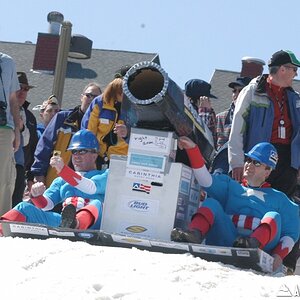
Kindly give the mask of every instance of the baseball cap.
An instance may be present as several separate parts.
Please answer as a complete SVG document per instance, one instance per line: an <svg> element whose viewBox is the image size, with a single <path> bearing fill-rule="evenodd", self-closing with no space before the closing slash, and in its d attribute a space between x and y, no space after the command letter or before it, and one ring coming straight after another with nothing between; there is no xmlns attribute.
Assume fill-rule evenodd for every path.
<svg viewBox="0 0 300 300"><path fill-rule="evenodd" d="M214 98L217 99L217 97L210 93L211 87L211 85L205 81L200 79L191 79L185 83L185 92L186 96L191 98L193 99L197 99L201 96L205 96L210 98Z"/></svg>
<svg viewBox="0 0 300 300"><path fill-rule="evenodd" d="M237 77L235 81L229 83L228 86L231 88L233 88L237 86L244 87L248 85L250 83L251 79L250 77Z"/></svg>
<svg viewBox="0 0 300 300"><path fill-rule="evenodd" d="M281 50L274 53L268 63L268 65L269 67L274 66L280 66L289 63L298 67L300 67L300 61L298 60L293 52L289 50Z"/></svg>

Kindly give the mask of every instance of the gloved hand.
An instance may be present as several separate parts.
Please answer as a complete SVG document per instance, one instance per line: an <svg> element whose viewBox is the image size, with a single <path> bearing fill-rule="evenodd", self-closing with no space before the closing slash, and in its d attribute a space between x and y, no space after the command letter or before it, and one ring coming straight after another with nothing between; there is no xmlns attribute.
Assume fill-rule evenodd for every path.
<svg viewBox="0 0 300 300"><path fill-rule="evenodd" d="M50 165L55 168L58 174L60 173L64 166L64 162L62 158L59 156L52 156L50 160Z"/></svg>
<svg viewBox="0 0 300 300"><path fill-rule="evenodd" d="M46 187L43 182L37 182L33 184L31 188L31 196L35 198L36 197L40 196L41 194L42 196L46 189Z"/></svg>

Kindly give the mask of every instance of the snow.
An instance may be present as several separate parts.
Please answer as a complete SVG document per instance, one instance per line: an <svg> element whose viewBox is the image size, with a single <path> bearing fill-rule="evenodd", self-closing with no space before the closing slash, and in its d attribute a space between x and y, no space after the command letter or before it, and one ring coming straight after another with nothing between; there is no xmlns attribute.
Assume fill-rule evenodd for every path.
<svg viewBox="0 0 300 300"><path fill-rule="evenodd" d="M276 298L280 296L299 296L299 276L273 277L269 275L262 275L250 270L242 270L226 265L206 261L188 254L171 254L153 253L136 249L114 248L97 246L93 246L83 242L74 242L58 239L40 240L5 237L0 239L1 258L1 299L20 299L31 300L62 299L66 300L113 299L221 299L255 299Z"/></svg>

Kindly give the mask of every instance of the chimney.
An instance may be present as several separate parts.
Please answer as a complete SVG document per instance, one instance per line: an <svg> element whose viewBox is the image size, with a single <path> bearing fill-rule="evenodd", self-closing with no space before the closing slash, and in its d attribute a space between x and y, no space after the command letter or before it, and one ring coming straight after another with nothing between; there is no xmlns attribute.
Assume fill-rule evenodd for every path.
<svg viewBox="0 0 300 300"><path fill-rule="evenodd" d="M264 66L265 65L265 61L261 59L253 57L248 57L248 56L242 58L242 68L240 76L243 77L248 77L252 78L262 75Z"/></svg>
<svg viewBox="0 0 300 300"><path fill-rule="evenodd" d="M60 36L59 37L61 25L65 17L59 12L53 11L48 14L47 19L49 23L49 33L38 33L38 36L36 46L35 54L33 64L33 70L35 71L48 72L52 74L54 73L55 69L58 49Z"/></svg>

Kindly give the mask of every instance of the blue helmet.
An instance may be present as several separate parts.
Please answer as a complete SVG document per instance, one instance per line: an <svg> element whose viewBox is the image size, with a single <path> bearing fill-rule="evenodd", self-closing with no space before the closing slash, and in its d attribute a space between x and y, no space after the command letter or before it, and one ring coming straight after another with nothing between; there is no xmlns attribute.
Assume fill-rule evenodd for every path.
<svg viewBox="0 0 300 300"><path fill-rule="evenodd" d="M70 142L69 146L67 150L84 149L93 149L97 152L99 152L100 149L98 141L96 137L93 132L90 131L85 129L84 129L77 131L73 136Z"/></svg>
<svg viewBox="0 0 300 300"><path fill-rule="evenodd" d="M276 148L270 143L266 142L262 142L257 144L247 153L244 154L254 160L256 160L272 168L273 169L275 169L278 160L278 156Z"/></svg>

